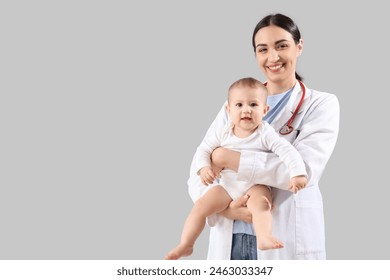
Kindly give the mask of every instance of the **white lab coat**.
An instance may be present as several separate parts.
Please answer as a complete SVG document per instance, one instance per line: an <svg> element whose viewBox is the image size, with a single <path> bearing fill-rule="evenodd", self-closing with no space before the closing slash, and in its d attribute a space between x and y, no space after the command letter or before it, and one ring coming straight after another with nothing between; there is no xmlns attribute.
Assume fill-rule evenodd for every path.
<svg viewBox="0 0 390 280"><path fill-rule="evenodd" d="M339 103L336 95L307 89L303 103L293 123L294 131L284 137L293 144L300 154L305 162L309 181L307 187L295 194L287 190L290 177L287 168L275 154L262 152L242 151L238 173L238 179L250 182L254 184L265 184L273 187L273 200L274 204L273 217L273 234L284 243L285 247L281 249L262 251L258 257L262 259L326 259L325 242L325 233L322 196L319 187L319 182L326 165L332 153L337 140L339 125ZM215 215L208 218L210 233L208 259L225 260L230 259L232 237L233 221L225 218L220 215ZM278 131L289 120L298 104L302 94L300 84L296 83L288 103L271 124ZM201 183L192 163L188 184L190 197L195 201L207 190ZM207 132L206 136L227 123L228 117L224 105Z"/></svg>

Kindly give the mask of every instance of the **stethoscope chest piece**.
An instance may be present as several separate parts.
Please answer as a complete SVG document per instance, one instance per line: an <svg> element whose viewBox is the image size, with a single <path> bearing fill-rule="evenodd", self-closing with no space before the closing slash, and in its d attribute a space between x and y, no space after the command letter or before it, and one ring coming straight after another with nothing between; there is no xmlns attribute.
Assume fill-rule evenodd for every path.
<svg viewBox="0 0 390 280"><path fill-rule="evenodd" d="M279 133L282 135L287 135L291 133L294 129L293 127L287 124L284 125L284 126L280 128Z"/></svg>
<svg viewBox="0 0 390 280"><path fill-rule="evenodd" d="M298 105L297 106L293 113L291 117L284 126L280 128L279 133L282 135L287 135L291 133L294 129L292 125L293 122L300 109L302 104L305 97L305 92L306 92L304 84L299 80L298 81L299 83L302 91L302 95Z"/></svg>

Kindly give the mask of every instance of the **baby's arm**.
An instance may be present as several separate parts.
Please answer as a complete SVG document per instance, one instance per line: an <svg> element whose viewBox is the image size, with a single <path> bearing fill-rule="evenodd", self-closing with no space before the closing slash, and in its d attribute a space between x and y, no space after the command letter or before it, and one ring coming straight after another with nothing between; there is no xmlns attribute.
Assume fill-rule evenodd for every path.
<svg viewBox="0 0 390 280"><path fill-rule="evenodd" d="M269 124L265 122L264 125L264 131L262 139L265 146L279 156L288 168L290 175L290 185L288 189L295 193L299 190L306 186L307 182L307 174L305 164L302 158L299 153L292 144L285 139L280 136Z"/></svg>
<svg viewBox="0 0 390 280"><path fill-rule="evenodd" d="M196 174L200 176L201 182L204 186L205 185L213 184L215 180L220 177L220 173L222 169L218 167L212 162L210 158L213 151L215 149L221 145L222 138L225 134L225 130L229 129L229 123L223 127L223 128L212 133L205 137L202 142L198 147L196 153L194 157L194 163Z"/></svg>
<svg viewBox="0 0 390 280"><path fill-rule="evenodd" d="M290 184L289 190L290 190L295 193L296 193L307 185L307 177L302 175L298 176L296 176L292 178L291 177Z"/></svg>

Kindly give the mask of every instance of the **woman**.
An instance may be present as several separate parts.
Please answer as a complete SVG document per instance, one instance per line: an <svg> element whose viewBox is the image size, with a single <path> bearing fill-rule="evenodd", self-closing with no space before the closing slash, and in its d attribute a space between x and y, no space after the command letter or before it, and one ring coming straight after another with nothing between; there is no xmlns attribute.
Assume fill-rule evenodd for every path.
<svg viewBox="0 0 390 280"><path fill-rule="evenodd" d="M289 179L287 168L278 157L271 153L244 151L235 151L219 148L214 151L212 157L213 163L218 167L231 169L237 172L237 179L255 184L264 184L273 187L273 234L281 239L285 246L281 249L262 251L256 250L256 242L250 222L251 218L245 206L246 197L233 201L228 208L219 214L209 218L207 223L211 226L208 259L326 259L325 234L322 198L319 186L320 179L336 143L339 125L339 105L337 97L334 95L309 89L301 82L302 78L295 72L297 60L303 49L303 42L298 27L289 17L279 14L266 16L258 23L253 33L252 42L258 64L267 79L266 85L270 94L269 98L270 110L265 119L287 140L292 143L304 160L308 174L308 186L296 194L287 190ZM191 174L188 181L190 195L194 201L201 196L205 188L191 168ZM206 134L210 133L228 121L224 105Z"/></svg>

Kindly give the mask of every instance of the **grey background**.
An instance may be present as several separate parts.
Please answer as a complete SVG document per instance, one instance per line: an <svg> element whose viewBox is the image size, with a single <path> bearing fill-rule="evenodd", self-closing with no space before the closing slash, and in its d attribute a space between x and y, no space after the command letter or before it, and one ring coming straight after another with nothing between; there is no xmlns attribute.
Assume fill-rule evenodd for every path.
<svg viewBox="0 0 390 280"><path fill-rule="evenodd" d="M251 47L252 30L260 18L272 12L286 13L298 23L305 43L298 70L309 87L337 94L341 107L341 124L338 142L321 183L325 206L328 259L390 259L388 218L389 206L388 164L389 150L384 133L387 129L389 57L388 14L383 1L218 1L81 1L1 1L0 8L0 247L0 259L162 259L168 250L178 242L184 220L192 205L188 195L186 182L192 155L224 101L227 87L235 80L244 76L252 76L265 80L257 66ZM192 259L206 258L208 230L198 240Z"/></svg>

